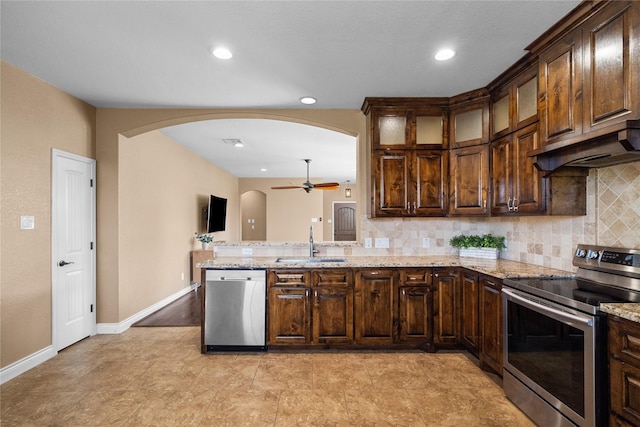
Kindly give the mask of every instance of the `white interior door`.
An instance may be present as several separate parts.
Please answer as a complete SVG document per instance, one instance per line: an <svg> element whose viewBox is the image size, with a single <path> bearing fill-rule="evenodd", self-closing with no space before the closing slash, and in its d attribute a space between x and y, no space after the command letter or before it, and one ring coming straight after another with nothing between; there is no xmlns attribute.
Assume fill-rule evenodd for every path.
<svg viewBox="0 0 640 427"><path fill-rule="evenodd" d="M95 160L90 159L53 149L52 156L52 283L53 345L56 351L60 350L80 340L96 333L95 294Z"/></svg>

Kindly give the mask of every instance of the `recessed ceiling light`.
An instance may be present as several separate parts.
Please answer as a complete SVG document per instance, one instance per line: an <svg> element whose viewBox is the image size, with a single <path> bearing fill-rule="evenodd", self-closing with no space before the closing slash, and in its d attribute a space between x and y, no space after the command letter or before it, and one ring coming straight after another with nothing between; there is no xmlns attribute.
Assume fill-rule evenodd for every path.
<svg viewBox="0 0 640 427"><path fill-rule="evenodd" d="M228 49L220 47L221 48L217 48L213 49L212 54L219 59L226 60L232 58L232 54Z"/></svg>
<svg viewBox="0 0 640 427"><path fill-rule="evenodd" d="M455 56L455 51L454 51L450 49L443 49L438 51L435 55L435 59L441 61L447 60L450 59Z"/></svg>
<svg viewBox="0 0 640 427"><path fill-rule="evenodd" d="M268 170L266 168L262 168L261 167L260 172L265 172Z"/></svg>
<svg viewBox="0 0 640 427"><path fill-rule="evenodd" d="M316 103L317 101L316 99L312 97L307 96L305 97L300 98L300 102L307 105L311 105Z"/></svg>

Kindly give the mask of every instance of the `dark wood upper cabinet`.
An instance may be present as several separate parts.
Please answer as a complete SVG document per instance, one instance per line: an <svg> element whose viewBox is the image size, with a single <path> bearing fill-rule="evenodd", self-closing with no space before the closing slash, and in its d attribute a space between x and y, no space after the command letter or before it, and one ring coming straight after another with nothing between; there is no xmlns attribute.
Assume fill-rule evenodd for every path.
<svg viewBox="0 0 640 427"><path fill-rule="evenodd" d="M492 91L491 99L490 118L492 140L508 134L538 121L538 68L537 62L532 64L524 64L528 67L519 72L506 83Z"/></svg>
<svg viewBox="0 0 640 427"><path fill-rule="evenodd" d="M451 100L450 115L449 146L453 149L489 143L489 98L485 90L479 90L456 96Z"/></svg>
<svg viewBox="0 0 640 427"><path fill-rule="evenodd" d="M366 98L363 109L367 117L371 146L371 183L372 191L370 215L374 217L400 217L445 216L448 208L448 163L447 112L448 100L437 98Z"/></svg>
<svg viewBox="0 0 640 427"><path fill-rule="evenodd" d="M539 86L541 134L543 142L549 143L579 135L582 131L582 71L581 30L574 30L560 40L552 47L540 55L539 62Z"/></svg>
<svg viewBox="0 0 640 427"><path fill-rule="evenodd" d="M599 9L590 17L560 38L539 54L539 87L541 138L544 145L563 146L615 131L613 127L608 132L607 127L629 120L637 120L640 116L640 3L632 1L615 1L598 4Z"/></svg>
<svg viewBox="0 0 640 427"><path fill-rule="evenodd" d="M369 132L372 149L448 149L448 108L448 99L444 98L366 98L362 108L369 119Z"/></svg>
<svg viewBox="0 0 640 427"><path fill-rule="evenodd" d="M475 146L451 150L450 157L451 187L449 215L484 216L491 212L488 206L489 172L489 146L484 145Z"/></svg>
<svg viewBox="0 0 640 427"><path fill-rule="evenodd" d="M448 173L448 150L397 150L375 150L372 154L372 212L374 217L390 217L443 216L447 214L448 202L447 194L449 178Z"/></svg>
<svg viewBox="0 0 640 427"><path fill-rule="evenodd" d="M542 175L534 165L534 159L527 154L538 148L539 144L538 126L537 123L491 142L491 156L492 196L491 215L517 215L543 213L545 208L544 192L545 186Z"/></svg>
<svg viewBox="0 0 640 427"><path fill-rule="evenodd" d="M640 117L640 6L637 2L613 2L595 16L582 25L583 81L584 112L583 117L583 133L589 133L611 124Z"/></svg>

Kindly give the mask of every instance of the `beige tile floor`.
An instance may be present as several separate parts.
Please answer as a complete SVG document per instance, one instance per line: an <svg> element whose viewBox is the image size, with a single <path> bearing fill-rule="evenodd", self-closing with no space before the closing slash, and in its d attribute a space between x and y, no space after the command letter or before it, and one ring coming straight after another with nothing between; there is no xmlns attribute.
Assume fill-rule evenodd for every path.
<svg viewBox="0 0 640 427"><path fill-rule="evenodd" d="M132 328L120 335L101 335L84 340L62 351L54 358L1 386L0 426L181 426L196 425L219 426L314 426L533 426L531 422L505 398L498 379L481 371L472 356L462 352L442 352L431 354L420 352L290 352L199 354L199 328Z"/></svg>

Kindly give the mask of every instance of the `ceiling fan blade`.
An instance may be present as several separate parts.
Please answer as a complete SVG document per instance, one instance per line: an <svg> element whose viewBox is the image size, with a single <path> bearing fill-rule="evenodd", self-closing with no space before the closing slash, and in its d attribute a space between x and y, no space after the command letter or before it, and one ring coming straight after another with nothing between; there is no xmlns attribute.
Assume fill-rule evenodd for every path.
<svg viewBox="0 0 640 427"><path fill-rule="evenodd" d="M339 183L335 182L330 182L326 183L321 183L313 184L313 188L315 189L326 190L335 190L339 188Z"/></svg>
<svg viewBox="0 0 640 427"><path fill-rule="evenodd" d="M284 189L303 189L306 187L298 186L274 186L276 187L271 187L271 189L277 189L275 190Z"/></svg>
<svg viewBox="0 0 640 427"><path fill-rule="evenodd" d="M315 183L313 184L314 188L321 187L338 187L340 184L336 182L329 182L325 183Z"/></svg>

